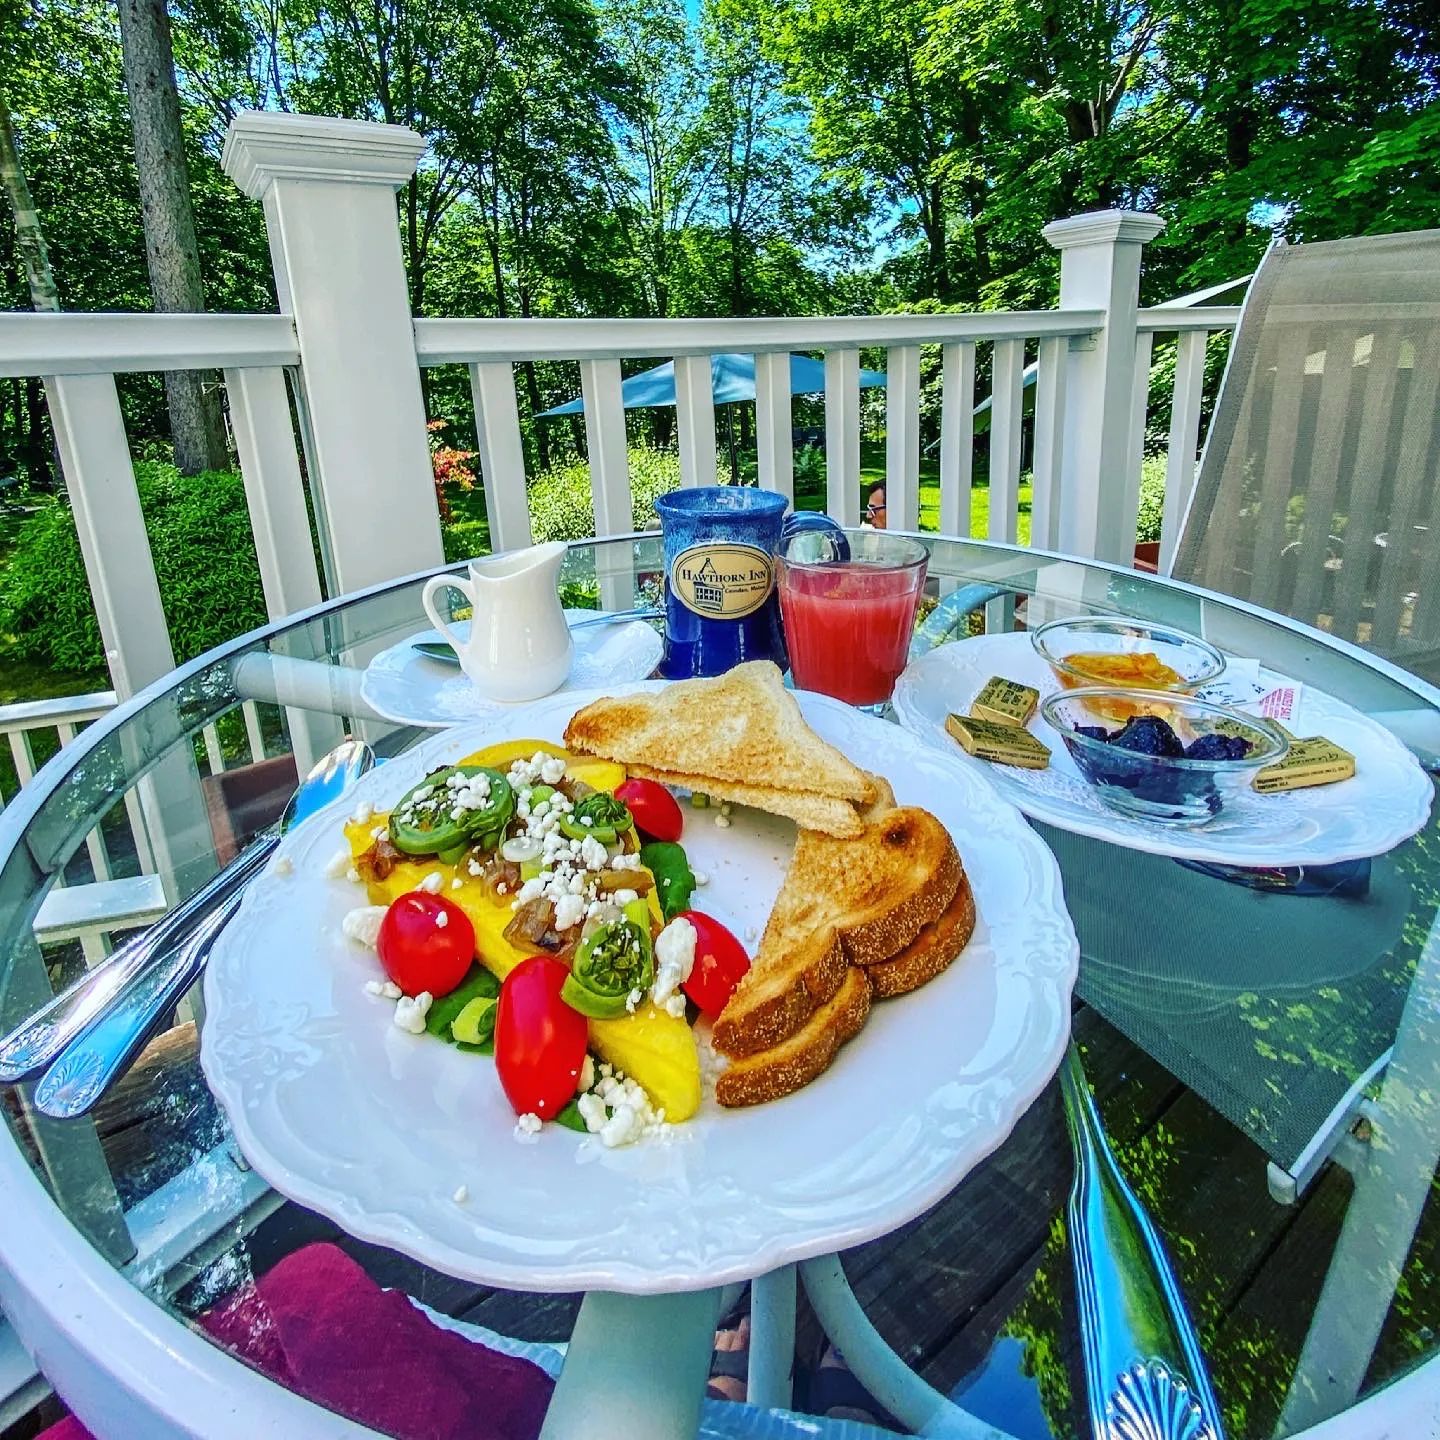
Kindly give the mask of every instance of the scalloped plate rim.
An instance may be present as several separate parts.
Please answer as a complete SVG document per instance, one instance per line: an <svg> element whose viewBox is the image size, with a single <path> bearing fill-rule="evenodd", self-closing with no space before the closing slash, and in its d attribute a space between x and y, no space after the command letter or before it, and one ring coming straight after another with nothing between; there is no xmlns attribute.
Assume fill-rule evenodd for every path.
<svg viewBox="0 0 1440 1440"><path fill-rule="evenodd" d="M332 1183L293 1172L256 1132L216 1038L226 1025L226 937L222 937L204 977L207 1022L202 1034L201 1065L208 1084L227 1115L241 1150L257 1172L280 1193L333 1219L356 1238L390 1246L447 1274L534 1293L598 1288L642 1295L705 1287L754 1277L782 1264L832 1252L893 1231L940 1200L1002 1144L1054 1074L1070 1035L1070 997L1078 971L1079 947L1064 901L1058 863L1009 802L987 792L1003 822L1028 858L1027 883L1036 904L1028 926L1054 925L1066 953L1028 962L1028 1003L1045 1005L1048 1043L1038 1061L1009 1056L1003 1070L981 1090L1000 1089L985 1113L992 1116L980 1141L948 1142L952 1162L907 1191L902 1189L876 1213L874 1202L854 1221L806 1219L786 1230L771 1222L772 1234L740 1257L696 1271L692 1263L609 1258L543 1268L528 1260L484 1259L425 1235L405 1212L362 1206ZM396 758L403 760L446 749L470 748L499 729L515 733L515 723L527 710L573 701L578 706L593 696L657 688L664 682L649 681L551 697L507 715L473 722L437 734ZM335 823L355 804L354 792L287 836L281 854ZM250 891L230 930L243 934L248 911L263 903L266 882L275 883L269 868ZM889 726L901 751L914 744L945 770L955 766L897 727ZM879 725L829 698L801 694L802 705L828 707ZM768 1108L722 1113L740 1119ZM1001 925L1007 930L1020 923L1007 915ZM360 783L373 785L385 766ZM962 789L971 791L970 777L962 777ZM996 831L990 829L985 840L993 845Z"/></svg>

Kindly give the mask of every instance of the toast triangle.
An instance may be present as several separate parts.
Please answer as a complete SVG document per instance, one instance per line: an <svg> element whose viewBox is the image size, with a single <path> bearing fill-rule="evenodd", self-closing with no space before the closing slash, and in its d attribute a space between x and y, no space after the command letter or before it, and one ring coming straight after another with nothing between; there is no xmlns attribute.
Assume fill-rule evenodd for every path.
<svg viewBox="0 0 1440 1440"><path fill-rule="evenodd" d="M869 804L875 796L869 776L810 730L793 695L785 689L780 670L768 660L744 663L715 678L679 681L660 690L600 699L576 712L565 729L565 745L573 751L659 771Z"/></svg>
<svg viewBox="0 0 1440 1440"><path fill-rule="evenodd" d="M792 861L749 970L714 1023L715 1046L732 1059L752 1055L780 1044L803 1027L812 1013L829 1002L844 983L847 967L877 964L900 953L946 912L964 878L960 860L948 831L936 817L921 808L901 807L870 814L859 838L843 840L801 830Z"/></svg>

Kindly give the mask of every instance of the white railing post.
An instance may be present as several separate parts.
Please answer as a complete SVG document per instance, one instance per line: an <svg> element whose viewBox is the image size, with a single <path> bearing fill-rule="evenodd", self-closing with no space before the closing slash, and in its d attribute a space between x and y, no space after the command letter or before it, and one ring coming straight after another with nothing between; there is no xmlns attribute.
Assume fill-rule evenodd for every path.
<svg viewBox="0 0 1440 1440"><path fill-rule="evenodd" d="M424 149L424 139L407 128L292 114L243 112L230 123L223 156L224 169L247 196L263 201L281 312L292 315L299 344L304 395L313 434L315 474L310 477L318 522L325 531L331 593L349 591L441 563L443 557L425 428L425 414L393 191L409 180Z"/></svg>
<svg viewBox="0 0 1440 1440"><path fill-rule="evenodd" d="M120 699L125 699L171 670L175 663L137 488L115 381L111 375L69 375L47 377L46 391L75 525L112 681Z"/></svg>
<svg viewBox="0 0 1440 1440"><path fill-rule="evenodd" d="M1138 294L1142 247L1165 227L1162 217L1142 212L1106 210L1053 222L1041 232L1061 254L1060 308L1103 310L1106 322L1093 339L1078 336L1070 345L1060 479L1058 547L1065 552L1126 564L1133 558L1136 513L1130 497L1138 494L1141 436L1135 421Z"/></svg>

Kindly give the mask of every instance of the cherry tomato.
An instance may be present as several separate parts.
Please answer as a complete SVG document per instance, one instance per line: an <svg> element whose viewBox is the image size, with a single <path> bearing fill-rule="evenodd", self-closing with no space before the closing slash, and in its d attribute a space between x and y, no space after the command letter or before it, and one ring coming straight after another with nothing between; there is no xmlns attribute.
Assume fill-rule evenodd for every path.
<svg viewBox="0 0 1440 1440"><path fill-rule="evenodd" d="M688 920L695 928L697 935L694 965L689 978L682 984L685 992L707 1016L716 1017L724 1008L736 986L750 968L750 960L743 946L733 933L717 920L699 911L687 910L674 918Z"/></svg>
<svg viewBox="0 0 1440 1440"><path fill-rule="evenodd" d="M639 832L650 839L674 843L680 839L683 827L683 816L677 801L666 787L652 780L641 778L630 778L615 788L614 795L629 808Z"/></svg>
<svg viewBox="0 0 1440 1440"><path fill-rule="evenodd" d="M378 931L376 946L381 963L392 981L409 997L427 990L435 999L450 993L464 980L476 953L473 924L463 910L445 898L423 891L414 891L399 896L389 906Z"/></svg>
<svg viewBox="0 0 1440 1440"><path fill-rule="evenodd" d="M495 1025L495 1061L503 1090L518 1115L533 1113L543 1120L552 1120L575 1093L587 1049L588 1025L585 1017L562 1000L561 989L570 971L564 963L548 956L533 956L519 963L502 982Z"/></svg>

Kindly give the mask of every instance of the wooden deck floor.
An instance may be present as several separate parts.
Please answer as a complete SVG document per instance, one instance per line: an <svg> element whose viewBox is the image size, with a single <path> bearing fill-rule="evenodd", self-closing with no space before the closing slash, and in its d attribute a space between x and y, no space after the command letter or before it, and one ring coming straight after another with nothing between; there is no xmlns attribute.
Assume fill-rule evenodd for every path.
<svg viewBox="0 0 1440 1440"><path fill-rule="evenodd" d="M998 1153L930 1212L894 1234L849 1252L844 1261L851 1284L882 1333L928 1381L1025 1440L1084 1435L1070 1268L1061 1222L1072 1170L1057 1086L1052 1083ZM1201 1331L1233 1440L1271 1436L1349 1196L1349 1178L1332 1166L1296 1207L1280 1207L1266 1193L1264 1154L1093 1012L1078 1010L1075 1031L1106 1125L1128 1175L1169 1242ZM399 1287L436 1309L528 1340L566 1338L581 1297L523 1295L461 1283L384 1249L348 1239L322 1218L287 1204L178 1298L195 1311L212 1302L237 1275L259 1274L308 1240L336 1240L382 1284ZM105 1113L106 1145L123 1171L153 1182L174 1164L177 1146L191 1153L207 1099L192 1061L171 1066L163 1096L138 1109L120 1092ZM1427 1265L1440 1243L1440 1207L1431 1205L1413 1251L1409 1313L1392 1315L1371 1373L1383 1378L1414 1358L1425 1323L1440 1331L1440 1298ZM803 1363L823 1342L803 1301L797 1345Z"/></svg>

